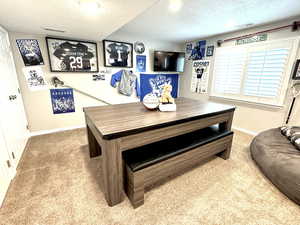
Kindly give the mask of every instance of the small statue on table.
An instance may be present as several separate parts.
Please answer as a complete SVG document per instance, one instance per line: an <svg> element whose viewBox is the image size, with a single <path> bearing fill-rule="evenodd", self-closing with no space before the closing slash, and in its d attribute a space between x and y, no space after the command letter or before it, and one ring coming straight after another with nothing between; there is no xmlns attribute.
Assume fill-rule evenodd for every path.
<svg viewBox="0 0 300 225"><path fill-rule="evenodd" d="M172 85L170 84L165 84L163 88L162 94L159 100L160 101L159 108L160 111L176 111L176 106L175 101L171 94L172 90Z"/></svg>

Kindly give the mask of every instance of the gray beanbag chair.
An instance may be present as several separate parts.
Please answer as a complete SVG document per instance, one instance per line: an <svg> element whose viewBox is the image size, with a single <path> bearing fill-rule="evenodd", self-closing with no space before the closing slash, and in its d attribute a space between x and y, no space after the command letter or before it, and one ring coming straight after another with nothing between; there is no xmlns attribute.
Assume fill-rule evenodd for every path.
<svg viewBox="0 0 300 225"><path fill-rule="evenodd" d="M300 151L296 149L290 141L286 137L281 134L280 129L276 128L265 131L256 136L252 142L250 147L251 155L253 159L266 177L282 192L292 200L300 205Z"/></svg>

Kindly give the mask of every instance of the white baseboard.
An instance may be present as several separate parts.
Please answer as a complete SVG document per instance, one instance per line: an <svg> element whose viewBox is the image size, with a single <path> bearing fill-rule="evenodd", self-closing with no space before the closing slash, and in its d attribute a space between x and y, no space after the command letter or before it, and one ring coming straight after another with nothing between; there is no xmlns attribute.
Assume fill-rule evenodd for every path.
<svg viewBox="0 0 300 225"><path fill-rule="evenodd" d="M86 127L85 125L80 125L82 126L76 126L64 128L59 128L55 129L47 130L38 131L30 132L30 135L31 137L41 135L54 133L59 132L71 130L78 129Z"/></svg>
<svg viewBox="0 0 300 225"><path fill-rule="evenodd" d="M250 135L255 136L259 133L257 132L251 131L243 128L233 127L232 128L232 129L245 133Z"/></svg>

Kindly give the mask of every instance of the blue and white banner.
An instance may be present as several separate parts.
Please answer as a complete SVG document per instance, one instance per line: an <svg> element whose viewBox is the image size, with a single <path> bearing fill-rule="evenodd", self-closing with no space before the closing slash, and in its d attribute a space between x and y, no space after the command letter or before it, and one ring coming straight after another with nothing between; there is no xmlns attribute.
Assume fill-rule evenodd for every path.
<svg viewBox="0 0 300 225"><path fill-rule="evenodd" d="M171 84L172 86L172 90L171 94L173 98L177 98L178 90L178 74L140 74L140 79L141 101L143 100L144 96L150 93L154 94L158 97L160 97L162 93L164 85L167 84Z"/></svg>
<svg viewBox="0 0 300 225"><path fill-rule="evenodd" d="M51 89L50 91L52 104L53 112L54 114L58 114L65 113L75 112L75 107L73 93L73 89Z"/></svg>
<svg viewBox="0 0 300 225"><path fill-rule="evenodd" d="M144 55L136 55L136 71L139 72L146 72L146 56Z"/></svg>

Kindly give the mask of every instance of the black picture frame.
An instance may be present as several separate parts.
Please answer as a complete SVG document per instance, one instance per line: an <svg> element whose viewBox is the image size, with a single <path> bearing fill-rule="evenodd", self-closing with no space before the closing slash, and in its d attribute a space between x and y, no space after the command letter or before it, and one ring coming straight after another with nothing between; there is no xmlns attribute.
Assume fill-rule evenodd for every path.
<svg viewBox="0 0 300 225"><path fill-rule="evenodd" d="M46 42L47 46L48 54L50 69L51 72L60 72L65 73L63 72L80 73L92 73L99 72L99 64L98 51L98 47L96 42L84 41L80 40L70 39L51 37L46 37ZM90 67L90 69L86 69L70 68L73 62L69 62L69 66L68 64L67 66L68 62L61 62L61 64L64 63L66 67L65 70L62 66L59 70L57 63L64 60L59 59L58 57L54 55L55 51L59 48L54 49L54 47L50 45L53 44L51 41L58 41L55 44L61 43L58 45L60 46L63 44L67 45L67 43L71 46L69 51L63 52L66 53L72 51L73 51L73 55L70 55L74 57L74 47L71 47L72 46L78 45L78 48L81 48L80 51L75 52L75 56L85 54L86 58L83 62L81 61L81 64L86 64L86 68ZM70 56L65 60L69 61ZM66 48L61 47L62 51ZM54 58L55 60L57 62L54 62ZM82 60L82 56L81 55L81 60ZM89 50L91 49L92 51ZM55 53L58 54L60 53Z"/></svg>
<svg viewBox="0 0 300 225"><path fill-rule="evenodd" d="M297 60L294 67L293 75L292 79L295 80L300 80L300 59L297 59Z"/></svg>
<svg viewBox="0 0 300 225"><path fill-rule="evenodd" d="M25 66L31 66L44 65L44 61L39 45L38 40L34 39L17 39L16 41L18 48L23 60Z"/></svg>
<svg viewBox="0 0 300 225"><path fill-rule="evenodd" d="M108 40L104 40L102 41L103 45L104 66L107 67L115 67L128 68L132 68L133 66L133 44L131 43L118 41ZM116 48L121 48L121 50L128 48L128 52L127 57L123 59L123 61L116 62L117 59L115 58L120 56L122 61L122 56L118 55L116 55L116 53L112 53L112 52ZM111 48L109 53L108 49L108 45L111 45L116 45L112 47L114 48L112 51ZM115 62L110 63L109 60L115 61ZM120 54L121 53L117 53L118 54Z"/></svg>
<svg viewBox="0 0 300 225"><path fill-rule="evenodd" d="M209 57L213 56L214 52L214 46L212 45L213 46L208 46L206 52L206 56Z"/></svg>

